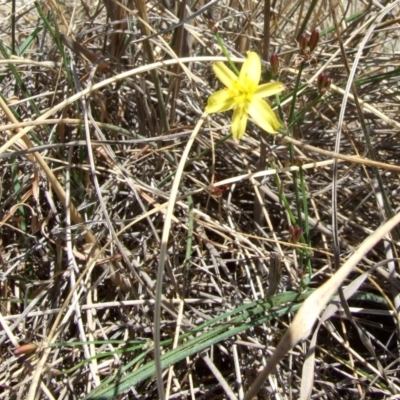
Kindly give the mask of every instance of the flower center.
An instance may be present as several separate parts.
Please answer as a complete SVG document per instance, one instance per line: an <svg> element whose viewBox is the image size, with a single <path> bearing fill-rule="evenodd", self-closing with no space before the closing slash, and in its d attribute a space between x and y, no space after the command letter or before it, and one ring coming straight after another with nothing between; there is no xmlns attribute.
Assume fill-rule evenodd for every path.
<svg viewBox="0 0 400 400"><path fill-rule="evenodd" d="M254 93L256 89L256 85L249 80L247 76L245 76L235 80L230 88L231 95L233 98L236 105L239 105L245 103L250 103L254 97Z"/></svg>

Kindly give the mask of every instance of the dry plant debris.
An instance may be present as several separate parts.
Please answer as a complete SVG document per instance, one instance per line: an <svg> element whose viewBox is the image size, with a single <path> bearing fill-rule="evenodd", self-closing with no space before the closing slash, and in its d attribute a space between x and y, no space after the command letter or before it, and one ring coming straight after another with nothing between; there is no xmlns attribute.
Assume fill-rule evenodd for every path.
<svg viewBox="0 0 400 400"><path fill-rule="evenodd" d="M242 399L337 398L391 399L400 397L399 236L400 181L399 176L400 127L399 2L276 1L146 2L139 0L60 2L53 0L0 0L0 173L0 320L1 330L0 399ZM282 125L279 135L267 135L250 120L240 142L231 137L232 112L205 115L207 99L222 88L211 67L217 62L227 63L220 42L239 70L248 50L261 55L263 70L261 82L280 81L286 90L271 102Z"/></svg>

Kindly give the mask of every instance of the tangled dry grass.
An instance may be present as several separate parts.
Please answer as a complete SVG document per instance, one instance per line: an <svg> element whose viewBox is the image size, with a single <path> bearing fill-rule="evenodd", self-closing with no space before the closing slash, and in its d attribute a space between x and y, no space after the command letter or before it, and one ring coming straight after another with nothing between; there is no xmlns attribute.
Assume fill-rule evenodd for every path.
<svg viewBox="0 0 400 400"><path fill-rule="evenodd" d="M1 266L0 399L155 399L160 397L189 399L243 398L275 349L303 301L332 275L378 227L399 213L399 80L398 23L400 4L323 1L259 3L251 1L171 2L120 0L67 2L19 0L0 3L0 47L1 129L0 256ZM399 231L397 227L362 258L342 285L354 295L343 294L336 313L319 324L313 341L305 340L287 350L278 366L257 389L259 398L384 399L400 397L399 366ZM279 54L281 69L279 78L287 88L277 108L287 135L265 136L250 122L240 143L230 138L230 112L204 117L205 100L220 86L210 68L213 61L224 58L214 36L215 28L236 63L251 49L262 55L267 78L270 52ZM299 57L298 37L319 28L320 40L311 57ZM317 79L322 71L334 82L324 96L318 92Z"/></svg>

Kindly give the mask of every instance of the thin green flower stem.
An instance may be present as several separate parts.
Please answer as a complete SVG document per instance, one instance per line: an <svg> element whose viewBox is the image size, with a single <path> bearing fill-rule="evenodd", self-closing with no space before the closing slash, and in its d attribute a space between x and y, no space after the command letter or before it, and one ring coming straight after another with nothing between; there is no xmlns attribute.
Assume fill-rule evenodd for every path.
<svg viewBox="0 0 400 400"><path fill-rule="evenodd" d="M298 183L298 176L297 171L293 171L292 174L293 183L294 191L296 202L297 222L297 226L301 228L301 235L300 242L304 242L303 230L302 225L303 225L302 220L302 211L301 207L302 203L300 197ZM304 251L297 248L295 250L298 255L299 255L298 259L299 267L300 271L304 271ZM294 147L292 143L289 143L289 150L291 165L294 165ZM303 192L303 198L306 198L306 194L307 193Z"/></svg>
<svg viewBox="0 0 400 400"><path fill-rule="evenodd" d="M306 189L304 176L304 172L301 166L300 165L299 170L300 183L301 187L303 204L304 220L304 232L303 237L305 242L309 248L311 248L310 235L310 227L308 217L308 210L307 193Z"/></svg>
<svg viewBox="0 0 400 400"><path fill-rule="evenodd" d="M293 120L291 122L288 126L289 130L291 128L301 120L302 120L307 112L314 106L323 100L327 100L333 95L329 94L328 96L324 97L320 95L317 96L312 100L299 112L293 116Z"/></svg>
<svg viewBox="0 0 400 400"><path fill-rule="evenodd" d="M278 109L279 116L282 121L284 120L284 114L281 105L281 99L280 95L277 94L275 95L276 105ZM279 76L278 77L277 75L276 80L279 81ZM283 130L282 131L283 133Z"/></svg>
<svg viewBox="0 0 400 400"><path fill-rule="evenodd" d="M303 203L304 223L304 233L302 230L301 242L306 243L308 248L311 248L310 231L308 208L307 193L304 176L304 171L300 165L299 170L300 181L302 196ZM302 260L300 264L306 267L308 272L308 277L302 279L301 284L302 287L307 287L311 280L312 274L312 267L310 257L310 251L302 251L300 256L301 260Z"/></svg>
<svg viewBox="0 0 400 400"><path fill-rule="evenodd" d="M267 132L262 131L260 137L260 159L257 165L257 172L265 170L267 165L267 147L266 145L268 134ZM256 195L255 198L253 213L253 218L256 224L261 225L263 216L262 211L262 207L264 200L264 193L260 191L259 195L261 196L261 205ZM283 113L280 104L280 98L277 93L275 96L281 119L283 120ZM256 179L260 182L263 179Z"/></svg>
<svg viewBox="0 0 400 400"><path fill-rule="evenodd" d="M292 101L289 116L288 125L291 126L294 119L296 102L297 97L297 93L299 89L302 72L304 68L304 61L300 65L293 93ZM297 224L300 228L302 226L301 215L302 217L301 208L301 204L298 187L297 176L297 172L293 170L292 174L294 190L296 200L297 216ZM289 147L290 161L291 165L294 165L294 150L293 145L289 142ZM292 133L291 130L288 132Z"/></svg>
<svg viewBox="0 0 400 400"><path fill-rule="evenodd" d="M184 299L189 286L189 277L190 263L192 252L193 237L194 223L194 205L192 196L189 195L187 198L188 210L188 227L187 238L186 253L184 263L184 282L182 294L182 298Z"/></svg>
<svg viewBox="0 0 400 400"><path fill-rule="evenodd" d="M260 139L260 158L256 170L257 172L262 171L266 169L267 161L267 151L266 140L267 132L261 132ZM261 197L260 202L257 195L254 199L253 218L255 223L261 226L263 219L262 207L264 202L264 193L260 191L259 196ZM257 182L262 182L262 178L256 178Z"/></svg>
<svg viewBox="0 0 400 400"><path fill-rule="evenodd" d="M302 226L302 222L301 215L302 217L301 210L301 204L298 187L297 171L293 171L292 174L293 183L296 202L297 218L297 224L300 228ZM292 165L294 165L294 147L292 143L289 143L289 147L290 163Z"/></svg>
<svg viewBox="0 0 400 400"><path fill-rule="evenodd" d="M279 190L279 196L285 208L285 209L289 216L291 222L294 227L297 223L296 219L292 212L289 202L288 202L284 193L281 186L279 178L277 175L274 176L275 182ZM281 107L280 98L277 94L276 96L276 101L281 119L283 120L283 111ZM291 162L293 165L293 146L289 146L289 151L292 151L291 157ZM288 135L286 131L282 130L282 134L286 136ZM272 168L276 168L274 163L272 162L271 161ZM295 99L295 95L293 95L293 100ZM296 183L295 180L294 183ZM294 186L297 187L297 185ZM297 203L298 205L298 200Z"/></svg>
<svg viewBox="0 0 400 400"><path fill-rule="evenodd" d="M300 81L303 69L304 69L304 62L305 61L301 62L296 80L296 81L292 95L292 99L289 116L288 121L289 126L291 125L294 118L295 106L296 106L297 94L299 90L300 86Z"/></svg>
<svg viewBox="0 0 400 400"><path fill-rule="evenodd" d="M239 71L235 65L232 61L228 52L227 51L225 46L221 38L218 33L215 33L215 37L224 55L227 59L229 64L234 72L235 72L238 77L239 75Z"/></svg>
<svg viewBox="0 0 400 400"><path fill-rule="evenodd" d="M303 203L305 198L306 206L304 210L304 215L306 219L307 229L306 227L307 237L306 239L303 235L303 230L300 240L301 243L307 243L310 248L311 246L309 239L309 228L307 198L305 190L304 182L303 180L302 188ZM298 75L295 90L293 97L291 111L291 117L294 121L298 121L301 118L303 118L303 112L299 113L297 118L295 114L294 114L296 94L299 89L300 75ZM283 192L279 189L279 195L284 206L289 215L292 224L296 226L296 219L293 214L291 210L290 206ZM276 103L278 107L280 117L283 119L283 112L280 101L280 97L276 94ZM293 166L293 145L290 144L289 149L291 162ZM301 219L301 211L299 213L300 199L296 197L297 210ZM320 95L308 106L310 108L320 100ZM298 191L297 182L298 181L294 180L294 186L296 191L297 188L297 195L298 197ZM289 130L295 123L289 119ZM307 265L309 270L311 269L311 265L308 259ZM277 182L276 178L275 181L280 189L281 186ZM286 131L282 131L283 135L287 135ZM298 252L303 253L303 250L297 249ZM303 174L300 178L304 180Z"/></svg>
<svg viewBox="0 0 400 400"><path fill-rule="evenodd" d="M278 189L279 197L285 209L289 216L290 222L294 225L296 225L296 219L292 211L289 203L283 191L283 187L282 186L278 175L274 173L274 177L275 183ZM270 165L271 169L275 169L277 168L274 162L272 161L271 160Z"/></svg>
<svg viewBox="0 0 400 400"><path fill-rule="evenodd" d="M304 33L311 17L311 16L315 10L315 6L316 6L319 0L312 0L311 4L308 6L308 10L306 15L301 26L299 31L297 35L297 40L299 40L300 36Z"/></svg>

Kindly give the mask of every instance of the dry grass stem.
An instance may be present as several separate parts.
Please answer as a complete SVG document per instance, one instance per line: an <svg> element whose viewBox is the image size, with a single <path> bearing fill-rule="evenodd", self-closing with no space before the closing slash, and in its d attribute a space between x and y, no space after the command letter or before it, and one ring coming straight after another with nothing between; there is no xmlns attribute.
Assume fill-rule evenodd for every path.
<svg viewBox="0 0 400 400"><path fill-rule="evenodd" d="M269 1L200 1L84 0L76 2L0 0L0 338L2 361L0 368L0 399L253 399L310 399L390 399L399 398L400 288L399 269L400 221L399 20L400 2ZM242 140L231 138L232 110L206 115L207 98L223 88L211 65L219 60L239 71L249 49L262 57L261 84L279 79L286 89L268 100L282 126L277 135L265 135L250 117ZM242 105L253 104L254 88L240 87L246 98L233 98L236 113Z"/></svg>

